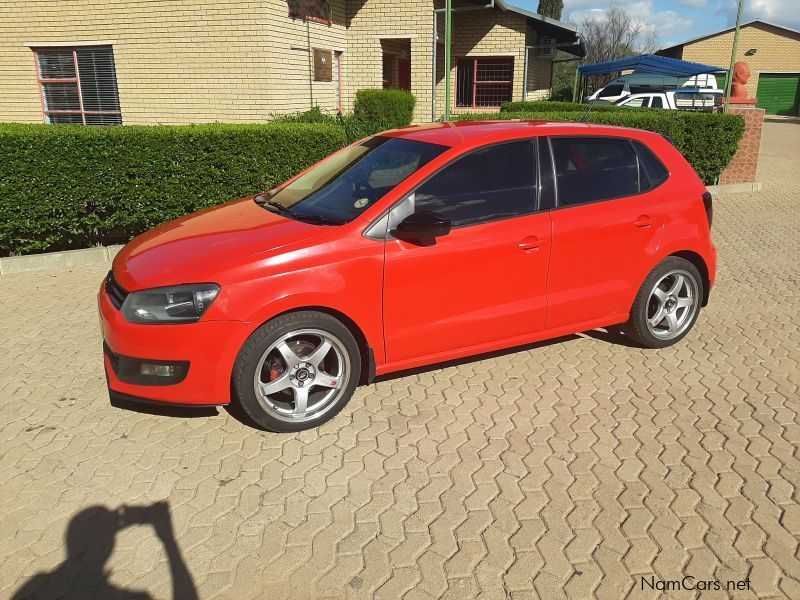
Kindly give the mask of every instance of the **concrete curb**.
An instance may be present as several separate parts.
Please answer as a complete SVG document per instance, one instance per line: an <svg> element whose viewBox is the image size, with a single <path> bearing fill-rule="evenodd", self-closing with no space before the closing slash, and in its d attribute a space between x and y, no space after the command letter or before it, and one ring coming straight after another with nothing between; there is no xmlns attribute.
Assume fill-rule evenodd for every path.
<svg viewBox="0 0 800 600"><path fill-rule="evenodd" d="M46 269L63 269L84 266L96 266L110 263L123 246L119 245L105 247L101 246L84 249L29 255L0 258L0 275L4 275Z"/></svg>
<svg viewBox="0 0 800 600"><path fill-rule="evenodd" d="M762 190L762 183L758 181L754 182L750 182L707 186L707 188L714 196L719 195L731 194L738 193L759 192Z"/></svg>

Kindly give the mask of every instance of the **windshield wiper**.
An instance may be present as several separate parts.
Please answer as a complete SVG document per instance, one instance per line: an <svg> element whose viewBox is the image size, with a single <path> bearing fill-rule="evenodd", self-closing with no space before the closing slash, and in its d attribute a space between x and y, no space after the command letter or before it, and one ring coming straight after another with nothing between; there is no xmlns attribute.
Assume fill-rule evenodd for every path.
<svg viewBox="0 0 800 600"><path fill-rule="evenodd" d="M343 225L347 222L333 218L320 215L306 215L294 213L294 218L304 221L313 223L331 225Z"/></svg>
<svg viewBox="0 0 800 600"><path fill-rule="evenodd" d="M275 201L269 199L269 194L263 194L253 198L257 204L273 208L278 212L286 215L297 220L319 224L336 225L342 225L346 222L337 219L320 215L308 215L297 213L291 209Z"/></svg>
<svg viewBox="0 0 800 600"><path fill-rule="evenodd" d="M265 194L257 196L253 200L258 204L263 206L265 205L275 209L279 212L285 214L295 217L297 215L290 208L286 207L279 203L270 199L269 195Z"/></svg>

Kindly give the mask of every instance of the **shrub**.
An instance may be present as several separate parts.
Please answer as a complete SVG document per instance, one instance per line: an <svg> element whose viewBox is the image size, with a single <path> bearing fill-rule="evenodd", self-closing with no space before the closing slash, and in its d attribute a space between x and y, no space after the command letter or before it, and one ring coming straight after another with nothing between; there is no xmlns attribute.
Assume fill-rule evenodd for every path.
<svg viewBox="0 0 800 600"><path fill-rule="evenodd" d="M0 255L86 247L95 244L119 243L157 225L199 209L270 188L345 145L344 128L328 124L281 123L261 125L228 125L89 127L62 125L0 125Z"/></svg>
<svg viewBox="0 0 800 600"><path fill-rule="evenodd" d="M377 133L381 131L410 125L413 119L413 114L416 102L414 95L408 92L397 90L366 89L357 91L354 107L353 118L356 124L369 134Z"/></svg>
<svg viewBox="0 0 800 600"><path fill-rule="evenodd" d="M596 105L587 120L593 123L616 125L646 130L669 136L675 146L683 155L706 184L712 184L725 168L733 157L744 132L744 121L741 116L717 113L621 108L596 111ZM586 111L563 112L552 111L526 112L479 113L458 115L457 120L480 120L513 119L580 121Z"/></svg>
<svg viewBox="0 0 800 600"><path fill-rule="evenodd" d="M323 112L319 106L316 106L308 111L286 114L272 114L272 123L324 123L334 125L338 123L338 115L334 115Z"/></svg>

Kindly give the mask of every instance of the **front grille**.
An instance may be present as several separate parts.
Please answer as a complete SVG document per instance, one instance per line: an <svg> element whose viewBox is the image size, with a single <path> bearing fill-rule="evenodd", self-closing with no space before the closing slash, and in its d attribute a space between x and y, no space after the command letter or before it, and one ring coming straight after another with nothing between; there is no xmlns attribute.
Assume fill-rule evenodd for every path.
<svg viewBox="0 0 800 600"><path fill-rule="evenodd" d="M105 290L114 306L119 310L128 294L115 280L113 275L113 271L109 271L105 284Z"/></svg>

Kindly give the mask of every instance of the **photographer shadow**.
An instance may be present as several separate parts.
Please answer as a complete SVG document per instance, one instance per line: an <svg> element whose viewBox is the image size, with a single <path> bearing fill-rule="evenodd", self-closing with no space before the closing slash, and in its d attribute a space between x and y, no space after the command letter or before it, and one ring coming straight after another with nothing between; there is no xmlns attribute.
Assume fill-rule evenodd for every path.
<svg viewBox="0 0 800 600"><path fill-rule="evenodd" d="M148 506L122 506L114 512L103 506L92 506L74 515L69 524L65 537L67 558L52 571L38 573L29 580L13 595L12 600L32 599L45 600L68 598L118 599L123 600L148 600L153 597L145 591L129 590L115 586L110 581L111 571L104 568L114 549L117 533L131 526L151 524L166 550L172 581L173 599L197 600L198 596L193 580L178 547L167 502L158 502Z"/></svg>

